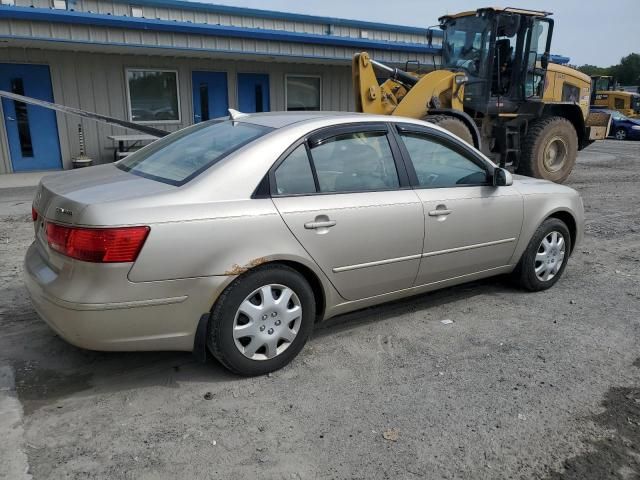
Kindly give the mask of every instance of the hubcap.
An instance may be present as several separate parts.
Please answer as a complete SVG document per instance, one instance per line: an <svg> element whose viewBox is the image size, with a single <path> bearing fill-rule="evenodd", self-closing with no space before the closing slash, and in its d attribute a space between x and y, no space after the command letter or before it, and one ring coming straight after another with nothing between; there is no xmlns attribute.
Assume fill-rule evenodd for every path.
<svg viewBox="0 0 640 480"><path fill-rule="evenodd" d="M563 264L565 256L565 241L563 235L557 231L553 231L546 236L539 245L535 259L535 273L538 279L542 281L548 281L552 279L556 276Z"/></svg>
<svg viewBox="0 0 640 480"><path fill-rule="evenodd" d="M294 291L284 285L272 284L257 289L247 296L236 312L233 325L233 336L236 347L244 356L253 360L265 360L273 358L282 353L289 347L298 334L302 320L302 309L300 301Z"/></svg>
<svg viewBox="0 0 640 480"><path fill-rule="evenodd" d="M550 172L556 172L561 169L567 157L568 151L567 145L564 139L560 137L554 137L549 143L545 149L543 161L545 169Z"/></svg>
<svg viewBox="0 0 640 480"><path fill-rule="evenodd" d="M626 131L621 129L617 131L615 135L617 140L624 140L626 137Z"/></svg>

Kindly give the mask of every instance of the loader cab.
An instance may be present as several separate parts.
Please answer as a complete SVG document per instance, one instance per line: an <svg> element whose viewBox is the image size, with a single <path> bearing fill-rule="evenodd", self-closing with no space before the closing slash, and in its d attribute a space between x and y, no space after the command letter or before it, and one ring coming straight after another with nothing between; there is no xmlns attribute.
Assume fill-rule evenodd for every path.
<svg viewBox="0 0 640 480"><path fill-rule="evenodd" d="M623 91L618 85L614 77L610 76L592 76L592 83L591 106L599 108L605 108L618 111L624 115L635 118L640 116L640 94L631 92Z"/></svg>
<svg viewBox="0 0 640 480"><path fill-rule="evenodd" d="M500 113L516 113L525 102L542 99L546 70L548 63L553 24L547 13L515 9L497 9L489 8L440 18L440 27L443 31L442 67L449 70L464 71L468 77L464 93L465 110L472 114L488 115Z"/></svg>
<svg viewBox="0 0 640 480"><path fill-rule="evenodd" d="M600 76L592 76L592 92L601 91L612 91L616 89L616 82L614 77L612 76L598 75Z"/></svg>

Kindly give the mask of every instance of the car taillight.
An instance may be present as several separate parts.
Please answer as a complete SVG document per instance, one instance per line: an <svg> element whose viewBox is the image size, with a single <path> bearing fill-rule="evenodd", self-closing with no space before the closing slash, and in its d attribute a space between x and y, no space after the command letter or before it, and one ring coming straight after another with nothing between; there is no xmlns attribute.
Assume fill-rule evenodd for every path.
<svg viewBox="0 0 640 480"><path fill-rule="evenodd" d="M32 220L33 222L37 221L38 217L38 213L36 209L32 206Z"/></svg>
<svg viewBox="0 0 640 480"><path fill-rule="evenodd" d="M150 228L146 226L105 228L92 228L70 227L53 223L46 223L47 244L54 250L69 257L89 262L105 263L126 262L131 262L135 261L148 235Z"/></svg>

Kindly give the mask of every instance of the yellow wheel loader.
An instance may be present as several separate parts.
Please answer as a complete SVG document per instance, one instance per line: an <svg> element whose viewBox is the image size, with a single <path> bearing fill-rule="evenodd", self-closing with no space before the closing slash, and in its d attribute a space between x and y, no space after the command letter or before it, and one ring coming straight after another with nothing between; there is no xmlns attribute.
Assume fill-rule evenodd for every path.
<svg viewBox="0 0 640 480"><path fill-rule="evenodd" d="M595 108L605 108L611 110L615 110L630 118L640 118L640 93L635 93L616 89L616 80L611 76L592 76L592 92L591 105Z"/></svg>
<svg viewBox="0 0 640 480"><path fill-rule="evenodd" d="M548 62L554 23L550 13L512 8L483 8L479 10L444 16L438 19L443 32L441 64L425 70L420 66L411 73L377 62L366 53L356 54L353 59L353 76L357 110L361 112L405 116L427 120L450 131L478 148L503 167L510 167L516 172L561 183L568 177L576 161L577 152L596 140L606 138L611 116L603 112L589 112L591 79L579 71ZM430 30L429 43L434 38Z"/></svg>

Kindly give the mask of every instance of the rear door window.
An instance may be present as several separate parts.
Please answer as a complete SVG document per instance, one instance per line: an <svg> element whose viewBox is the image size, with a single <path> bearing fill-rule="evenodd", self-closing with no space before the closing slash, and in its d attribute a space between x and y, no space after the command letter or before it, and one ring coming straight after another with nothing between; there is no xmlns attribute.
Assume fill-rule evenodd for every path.
<svg viewBox="0 0 640 480"><path fill-rule="evenodd" d="M323 140L320 144L313 147L311 153L317 176L320 192L354 192L387 190L399 188L399 178L391 148L385 132L360 132L343 134Z"/></svg>
<svg viewBox="0 0 640 480"><path fill-rule="evenodd" d="M118 162L116 166L121 169L137 175L170 184L179 186L189 181L234 151L272 130L270 128L247 123L227 121L212 121L201 123L177 132L154 142L148 146Z"/></svg>

